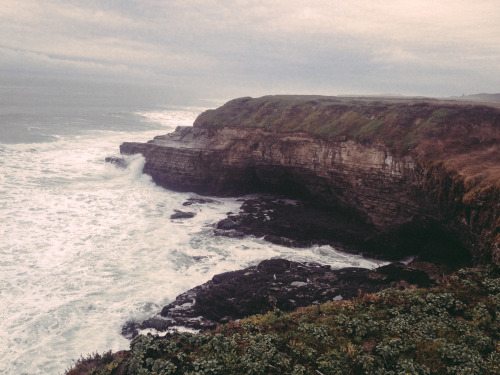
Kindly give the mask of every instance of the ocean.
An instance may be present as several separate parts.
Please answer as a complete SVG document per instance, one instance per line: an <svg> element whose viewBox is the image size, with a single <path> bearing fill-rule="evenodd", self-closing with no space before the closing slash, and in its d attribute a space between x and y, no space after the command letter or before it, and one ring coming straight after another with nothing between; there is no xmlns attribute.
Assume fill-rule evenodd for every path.
<svg viewBox="0 0 500 375"><path fill-rule="evenodd" d="M340 252L329 246L316 246L305 249L293 249L270 244L259 238L236 239L213 236L214 225L229 212L237 212L242 204L235 198L213 198L213 203L191 205L188 210L196 212L195 218L171 220L170 215L188 199L200 197L195 194L174 192L158 187L142 171L145 160L141 155L127 156L127 168L120 168L103 160L109 156L118 156L120 144L125 141L147 141L157 135L170 132L180 125L190 125L204 108L164 104L149 106L131 101L123 103L60 93L55 88L2 86L0 90L0 255L0 373L8 375L63 374L74 361L91 353L129 349L129 341L120 335L122 324L131 319L141 320L156 314L179 294L210 279L216 274L254 265L264 259L280 257L296 261L311 261L338 267L354 266L374 268L379 262Z"/></svg>

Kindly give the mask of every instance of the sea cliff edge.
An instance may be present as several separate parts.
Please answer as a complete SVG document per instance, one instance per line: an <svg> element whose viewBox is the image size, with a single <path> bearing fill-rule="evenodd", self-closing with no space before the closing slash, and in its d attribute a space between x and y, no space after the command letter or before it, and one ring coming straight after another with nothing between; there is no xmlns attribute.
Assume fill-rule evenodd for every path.
<svg viewBox="0 0 500 375"><path fill-rule="evenodd" d="M345 98L316 96L267 96L260 98L241 98L230 101L218 109L205 111L197 118L192 127L178 127L175 132L157 137L146 143L124 143L119 147L122 154L143 154L147 160L144 169L159 185L175 190L190 191L207 195L230 196L259 192L272 192L301 198L321 206L343 211L373 228L363 245L372 252L391 257L417 252L478 263L500 263L499 199L500 195L500 110L493 106L426 99Z"/></svg>

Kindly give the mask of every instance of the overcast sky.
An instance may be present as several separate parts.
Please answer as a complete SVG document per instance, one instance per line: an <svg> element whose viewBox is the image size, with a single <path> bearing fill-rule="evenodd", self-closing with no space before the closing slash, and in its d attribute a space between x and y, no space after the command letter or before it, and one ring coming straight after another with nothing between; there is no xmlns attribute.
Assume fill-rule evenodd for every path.
<svg viewBox="0 0 500 375"><path fill-rule="evenodd" d="M180 90L198 96L220 98L285 93L304 93L329 95L352 94L392 94L441 96L500 91L500 0L301 0L162 0L3 0L0 9L0 70L5 80L14 77L44 77L101 82L141 83L160 86L173 91Z"/></svg>

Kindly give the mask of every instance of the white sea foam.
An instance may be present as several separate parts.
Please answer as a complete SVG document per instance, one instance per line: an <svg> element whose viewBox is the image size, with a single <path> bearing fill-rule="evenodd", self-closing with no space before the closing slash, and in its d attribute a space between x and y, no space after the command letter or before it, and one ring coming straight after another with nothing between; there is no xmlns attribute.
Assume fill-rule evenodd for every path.
<svg viewBox="0 0 500 375"><path fill-rule="evenodd" d="M174 129L178 126L189 126L193 124L193 111L201 111L201 108L190 108L190 110L181 110L173 111L169 110L147 111L139 111L135 113L141 116L148 122L160 124L168 128Z"/></svg>
<svg viewBox="0 0 500 375"><path fill-rule="evenodd" d="M61 374L76 359L89 353L128 348L129 342L120 335L121 325L129 319L142 319L153 315L179 294L210 279L215 274L245 267L271 257L283 257L293 260L318 262L338 267L351 266L374 267L378 263L358 257L339 253L327 245L305 249L291 249L273 245L257 238L234 239L214 236L212 226L229 211L237 212L241 202L231 199L214 198L215 202L184 207L182 203L195 194L169 192L157 186L142 171L145 159L141 156L127 156L128 168L122 169L103 161L106 156L116 154L121 141L144 141L178 126L191 124L196 113L187 111L161 111L152 113L139 113L142 120L158 123L157 128L149 126L147 131L125 131L93 130L71 136L59 136L57 142L1 145L0 164L0 332L0 373L9 375L28 374ZM176 209L193 212L197 215L193 219L171 220L170 216Z"/></svg>

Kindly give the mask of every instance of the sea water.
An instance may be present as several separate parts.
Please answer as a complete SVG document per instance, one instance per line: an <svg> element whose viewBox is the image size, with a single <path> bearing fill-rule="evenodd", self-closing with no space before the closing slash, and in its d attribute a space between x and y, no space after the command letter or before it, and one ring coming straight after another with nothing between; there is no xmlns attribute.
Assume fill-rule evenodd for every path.
<svg viewBox="0 0 500 375"><path fill-rule="evenodd" d="M212 198L214 202L186 207L181 203L198 195L166 190L155 185L142 171L145 160L141 155L126 156L127 168L121 168L104 161L105 157L117 155L120 143L126 141L147 141L157 135L170 132L180 125L190 125L202 109L189 107L119 108L90 104L58 106L47 101L33 105L24 97L0 103L0 373L8 375L33 374L63 374L75 360L91 353L129 349L129 341L119 334L125 321L145 319L157 313L179 294L210 279L216 274L257 264L261 260L280 257L292 260L317 262L339 268L347 266L376 267L378 262L336 251L327 245L304 249L293 249L270 244L259 238L250 237L236 239L214 236L214 225L229 212L238 212L242 202L234 198ZM171 220L170 216L176 209L195 212L196 216L190 219Z"/></svg>

